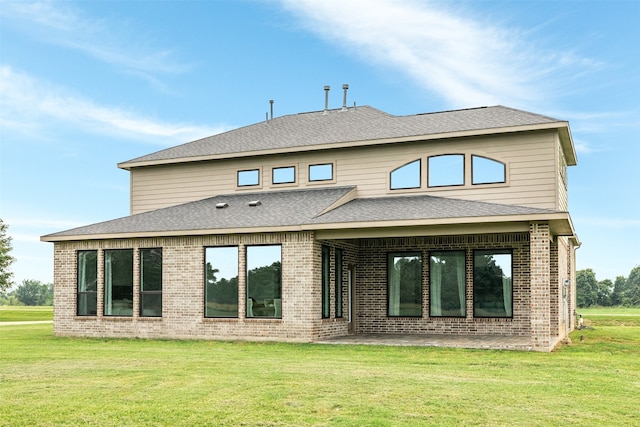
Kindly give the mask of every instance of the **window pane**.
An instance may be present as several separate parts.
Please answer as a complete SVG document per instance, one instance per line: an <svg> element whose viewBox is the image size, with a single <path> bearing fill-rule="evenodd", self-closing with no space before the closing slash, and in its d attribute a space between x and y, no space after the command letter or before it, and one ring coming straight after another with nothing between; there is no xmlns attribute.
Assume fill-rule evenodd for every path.
<svg viewBox="0 0 640 427"><path fill-rule="evenodd" d="M465 255L464 251L450 251L445 252L432 252L430 258L430 316L435 317L441 316L458 317L464 317L466 313L465 270Z"/></svg>
<svg viewBox="0 0 640 427"><path fill-rule="evenodd" d="M450 155L444 155L429 157L428 160L428 186L431 187L443 186L464 185L464 155L460 154L452 154Z"/></svg>
<svg viewBox="0 0 640 427"><path fill-rule="evenodd" d="M488 251L476 251L474 255L474 317L512 317L512 256L511 251L507 250Z"/></svg>
<svg viewBox="0 0 640 427"><path fill-rule="evenodd" d="M326 246L322 246L322 318L330 318L330 248Z"/></svg>
<svg viewBox="0 0 640 427"><path fill-rule="evenodd" d="M295 167L290 167L275 168L272 170L273 174L272 180L274 184L293 183L295 182Z"/></svg>
<svg viewBox="0 0 640 427"><path fill-rule="evenodd" d="M132 316L133 312L133 250L105 250L105 267L104 272L105 278L104 301L104 315L127 316Z"/></svg>
<svg viewBox="0 0 640 427"><path fill-rule="evenodd" d="M141 275L140 284L141 286L141 291L162 291L162 249L158 248L154 249L140 249Z"/></svg>
<svg viewBox="0 0 640 427"><path fill-rule="evenodd" d="M392 171L390 175L390 181L391 189L398 189L419 188L421 184L421 160L416 160Z"/></svg>
<svg viewBox="0 0 640 427"><path fill-rule="evenodd" d="M140 249L140 315L146 317L162 317L162 248L154 248L152 249Z"/></svg>
<svg viewBox="0 0 640 427"><path fill-rule="evenodd" d="M421 316L422 312L422 278L421 255L417 253L410 253L406 254L389 254L388 263L388 316Z"/></svg>
<svg viewBox="0 0 640 427"><path fill-rule="evenodd" d="M254 186L259 185L259 170L255 169L255 170L238 171L238 186Z"/></svg>
<svg viewBox="0 0 640 427"><path fill-rule="evenodd" d="M140 307L140 312L141 316L146 317L162 317L162 292L150 292L141 294Z"/></svg>
<svg viewBox="0 0 640 427"><path fill-rule="evenodd" d="M506 182L506 169L505 164L488 158L473 155L472 158L472 183L475 184L498 183L502 183Z"/></svg>
<svg viewBox="0 0 640 427"><path fill-rule="evenodd" d="M335 248L335 269L336 273L335 284L336 314L336 318L340 318L343 317L343 306L342 308L343 300L343 253L342 249Z"/></svg>
<svg viewBox="0 0 640 427"><path fill-rule="evenodd" d="M79 292L97 292L97 251L78 251L78 286L77 288Z"/></svg>
<svg viewBox="0 0 640 427"><path fill-rule="evenodd" d="M316 181L333 180L333 164L327 164L309 165L309 181Z"/></svg>
<svg viewBox="0 0 640 427"><path fill-rule="evenodd" d="M208 247L205 252L205 317L238 317L238 247Z"/></svg>
<svg viewBox="0 0 640 427"><path fill-rule="evenodd" d="M86 292L84 293L79 293L77 300L77 312L78 316L97 316L97 292Z"/></svg>
<svg viewBox="0 0 640 427"><path fill-rule="evenodd" d="M268 246L247 246L246 250L247 276L247 317L281 317L281 309L282 305L281 294L282 290L281 281L281 245L270 245Z"/></svg>

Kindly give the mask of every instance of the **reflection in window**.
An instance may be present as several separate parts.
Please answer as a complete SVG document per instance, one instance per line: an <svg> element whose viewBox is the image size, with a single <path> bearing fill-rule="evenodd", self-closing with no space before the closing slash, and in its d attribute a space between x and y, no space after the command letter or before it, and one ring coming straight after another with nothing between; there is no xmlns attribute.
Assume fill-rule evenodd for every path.
<svg viewBox="0 0 640 427"><path fill-rule="evenodd" d="M282 302L281 295L282 290L281 279L281 245L270 245L266 246L246 246L246 262L247 266L246 287L247 300L246 313L247 317L273 317L277 318L281 317Z"/></svg>
<svg viewBox="0 0 640 427"><path fill-rule="evenodd" d="M78 251L77 256L77 316L97 316L97 251L91 250L89 251Z"/></svg>
<svg viewBox="0 0 640 427"><path fill-rule="evenodd" d="M504 163L495 160L480 156L472 155L472 184L506 183L506 167Z"/></svg>
<svg viewBox="0 0 640 427"><path fill-rule="evenodd" d="M433 156L428 158L428 186L431 187L445 186L464 185L464 155L460 154L449 154L445 155Z"/></svg>
<svg viewBox="0 0 640 427"><path fill-rule="evenodd" d="M483 250L474 252L474 275L473 279L474 307L474 317L512 317L512 297L513 293L512 284L512 255L510 250Z"/></svg>
<svg viewBox="0 0 640 427"><path fill-rule="evenodd" d="M155 248L153 249L140 249L140 316L157 317L162 317L162 248Z"/></svg>
<svg viewBox="0 0 640 427"><path fill-rule="evenodd" d="M421 160L419 159L406 164L392 171L390 175L390 186L391 190L400 189L419 188L421 184Z"/></svg>
<svg viewBox="0 0 640 427"><path fill-rule="evenodd" d="M422 312L422 280L421 253L411 253L397 254L388 254L388 316L421 316Z"/></svg>
<svg viewBox="0 0 640 427"><path fill-rule="evenodd" d="M330 253L330 248L326 246L322 246L322 312L322 318L330 318Z"/></svg>
<svg viewBox="0 0 640 427"><path fill-rule="evenodd" d="M294 183L295 181L295 166L289 167L281 167L272 169L272 180L273 184L277 184Z"/></svg>
<svg viewBox="0 0 640 427"><path fill-rule="evenodd" d="M333 180L333 163L328 163L326 164L318 164L309 166L309 181L324 181Z"/></svg>
<svg viewBox="0 0 640 427"><path fill-rule="evenodd" d="M441 316L458 317L463 317L466 315L465 280L465 251L447 251L445 252L432 252L430 258L430 316L435 317Z"/></svg>
<svg viewBox="0 0 640 427"><path fill-rule="evenodd" d="M109 316L132 316L133 312L133 250L127 249L125 250L106 250L104 253L104 278L105 282L104 287L104 315Z"/></svg>
<svg viewBox="0 0 640 427"><path fill-rule="evenodd" d="M237 176L237 183L238 187L247 186L255 186L259 185L259 172L258 168L253 170L248 170L238 171Z"/></svg>
<svg viewBox="0 0 640 427"><path fill-rule="evenodd" d="M205 317L238 317L238 247L209 247L205 249Z"/></svg>

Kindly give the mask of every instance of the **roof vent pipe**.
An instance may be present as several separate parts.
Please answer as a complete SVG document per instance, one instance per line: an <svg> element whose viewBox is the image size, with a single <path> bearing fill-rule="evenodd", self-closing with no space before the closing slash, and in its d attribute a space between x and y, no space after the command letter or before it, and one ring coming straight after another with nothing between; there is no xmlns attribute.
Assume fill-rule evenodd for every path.
<svg viewBox="0 0 640 427"><path fill-rule="evenodd" d="M324 114L327 114L328 112L328 101L330 86L326 85L325 87L324 85L325 95L325 103Z"/></svg>
<svg viewBox="0 0 640 427"><path fill-rule="evenodd" d="M348 84L343 84L342 89L343 87L344 92L343 99L342 111L347 111L347 93L349 86Z"/></svg>
<svg viewBox="0 0 640 427"><path fill-rule="evenodd" d="M273 108L274 100L271 100L269 101L270 105L270 119L273 120Z"/></svg>

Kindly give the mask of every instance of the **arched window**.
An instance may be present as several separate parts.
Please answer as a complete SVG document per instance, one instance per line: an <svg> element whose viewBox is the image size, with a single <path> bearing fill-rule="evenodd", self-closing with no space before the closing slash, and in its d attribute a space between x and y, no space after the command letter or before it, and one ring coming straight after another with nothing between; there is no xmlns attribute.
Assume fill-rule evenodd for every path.
<svg viewBox="0 0 640 427"><path fill-rule="evenodd" d="M428 158L428 186L432 187L449 186L464 185L464 154L447 154L443 155L433 156Z"/></svg>
<svg viewBox="0 0 640 427"><path fill-rule="evenodd" d="M504 163L488 158L476 155L472 155L472 184L479 184L502 183L506 182L506 166Z"/></svg>
<svg viewBox="0 0 640 427"><path fill-rule="evenodd" d="M418 159L393 170L390 174L390 188L393 190L401 189L420 188L421 184L421 160Z"/></svg>

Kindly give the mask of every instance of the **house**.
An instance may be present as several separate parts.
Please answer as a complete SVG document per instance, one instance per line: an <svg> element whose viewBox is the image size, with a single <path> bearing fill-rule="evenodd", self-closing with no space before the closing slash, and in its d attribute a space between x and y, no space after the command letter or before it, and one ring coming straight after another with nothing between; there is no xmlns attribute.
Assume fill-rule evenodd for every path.
<svg viewBox="0 0 640 427"><path fill-rule="evenodd" d="M398 117L368 106L344 107L278 117L120 163L118 167L130 172L131 216L43 236L41 240L54 243L55 335L68 336L230 339L311 342L352 334L417 334L521 337L531 349L550 352L575 326L575 251L579 244L568 210L567 167L577 164L568 122L503 106L494 106Z"/></svg>

